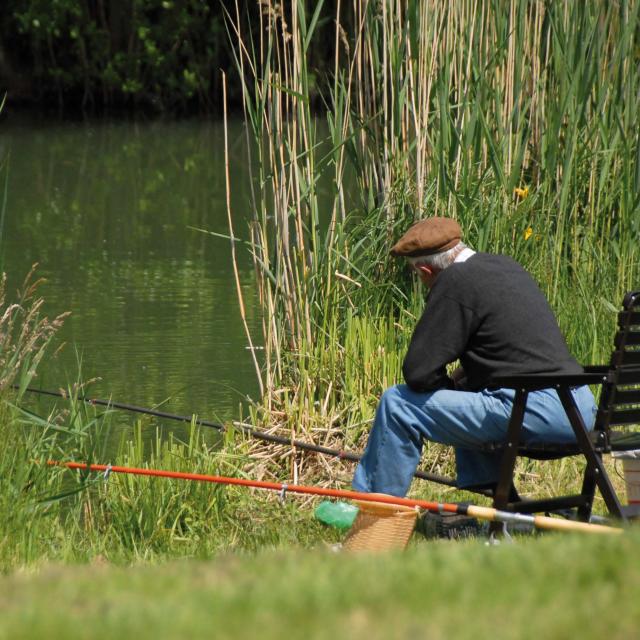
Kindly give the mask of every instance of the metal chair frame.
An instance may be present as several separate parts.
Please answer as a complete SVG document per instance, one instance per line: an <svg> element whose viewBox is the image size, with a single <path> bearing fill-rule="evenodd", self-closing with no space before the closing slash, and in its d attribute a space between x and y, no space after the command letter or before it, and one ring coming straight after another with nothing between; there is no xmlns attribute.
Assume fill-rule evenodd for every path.
<svg viewBox="0 0 640 640"><path fill-rule="evenodd" d="M613 352L609 366L585 366L583 375L525 375L497 377L492 380L492 387L510 388L515 390L515 397L505 442L492 446L503 451L499 479L493 497L493 506L497 509L525 513L576 510L575 514L580 521L590 520L596 488L598 489L611 516L625 520L640 516L640 505L622 505L601 457L610 452L640 448L640 432L625 432L624 428L640 424L640 291L627 293L623 301L623 309L618 315L618 330L615 337ZM586 462L580 493L544 499L509 501L516 460L521 456L537 459L551 459L582 455ZM551 444L525 445L521 442L522 425L529 392L549 388L556 389L576 437L576 442L568 445ZM586 384L603 386L593 431L588 431L571 395L571 388Z"/></svg>

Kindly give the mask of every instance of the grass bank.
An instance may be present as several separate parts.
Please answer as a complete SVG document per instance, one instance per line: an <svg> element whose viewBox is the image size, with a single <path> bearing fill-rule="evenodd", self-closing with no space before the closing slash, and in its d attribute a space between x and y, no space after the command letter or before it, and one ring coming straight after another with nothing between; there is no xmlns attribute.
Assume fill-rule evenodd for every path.
<svg viewBox="0 0 640 640"><path fill-rule="evenodd" d="M175 557L210 558L225 552L254 552L258 550L311 546L323 539L336 540L336 532L325 530L301 501L288 500L282 505L277 495L220 485L155 478L77 472L46 466L46 459L63 460L104 461L99 450L110 415L93 415L93 407L76 416L76 424L50 421L13 409L13 405L4 405L0 422L0 436L13 445L0 452L0 574L49 562L77 563L90 562L97 558L116 564L154 562ZM192 427L189 442L183 442L171 436L161 437L157 427L137 423L133 439L124 441L112 464L205 474L245 477L249 461L244 443L237 441L211 451L197 427ZM156 441L144 446L142 434L146 430L156 430Z"/></svg>
<svg viewBox="0 0 640 640"><path fill-rule="evenodd" d="M263 638L475 638L599 638L624 639L636 636L640 618L637 595L640 579L634 560L640 551L638 532L618 538L545 535L541 540L521 540L517 544L489 547L479 542L457 543L414 543L406 553L357 557L316 550L221 556L213 561L176 561L155 566L120 568L99 561L85 566L49 565L36 574L26 571L0 578L0 638L107 638L123 634L142 638L231 638L259 636Z"/></svg>

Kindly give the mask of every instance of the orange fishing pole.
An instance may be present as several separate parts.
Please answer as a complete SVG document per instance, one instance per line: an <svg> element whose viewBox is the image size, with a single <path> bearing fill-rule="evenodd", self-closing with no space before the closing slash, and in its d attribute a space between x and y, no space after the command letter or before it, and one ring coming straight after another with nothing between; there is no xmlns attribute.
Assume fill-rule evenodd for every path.
<svg viewBox="0 0 640 640"><path fill-rule="evenodd" d="M485 520L532 525L541 529L616 534L622 533L622 529L596 524L565 520L545 516L522 514L503 511L492 508L466 504L448 503L402 498L384 494L376 494L336 489L219 476L181 472L99 464L90 464L49 460L48 465L97 472L104 472L107 477L111 473L118 473L205 482L220 484L234 485L278 491L284 496L287 492L380 503L418 508L433 512L445 512L470 516Z"/></svg>

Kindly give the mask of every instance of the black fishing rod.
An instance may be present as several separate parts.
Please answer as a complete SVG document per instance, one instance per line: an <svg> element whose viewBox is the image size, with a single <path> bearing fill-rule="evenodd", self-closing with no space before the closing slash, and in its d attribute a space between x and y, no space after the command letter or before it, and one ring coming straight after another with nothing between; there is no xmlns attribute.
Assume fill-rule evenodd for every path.
<svg viewBox="0 0 640 640"><path fill-rule="evenodd" d="M314 452L354 462L360 461L361 455L348 451L334 449L272 434L244 425L233 425L237 429L253 438L272 443L291 446L301 450ZM89 404L103 406L120 410L148 415L159 418L188 423L193 422L200 426L216 429L221 432L225 432L228 428L223 424L209 421L185 415L178 415L134 405L84 396L78 396L78 399ZM454 479L421 471L416 471L414 477L453 487L457 486ZM38 389L27 387L26 391L37 394L63 398L67 398L69 394L57 391ZM490 495L488 491L479 490L474 492Z"/></svg>

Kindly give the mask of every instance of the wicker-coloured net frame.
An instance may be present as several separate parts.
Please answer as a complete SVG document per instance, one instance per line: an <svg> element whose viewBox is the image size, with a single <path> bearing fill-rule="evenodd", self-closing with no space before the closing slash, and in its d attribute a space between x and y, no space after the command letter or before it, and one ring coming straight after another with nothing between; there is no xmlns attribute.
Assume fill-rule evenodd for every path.
<svg viewBox="0 0 640 640"><path fill-rule="evenodd" d="M376 502L355 501L359 508L358 514L343 543L343 548L350 551L374 551L401 550L405 548L415 527L418 512L415 508Z"/></svg>

